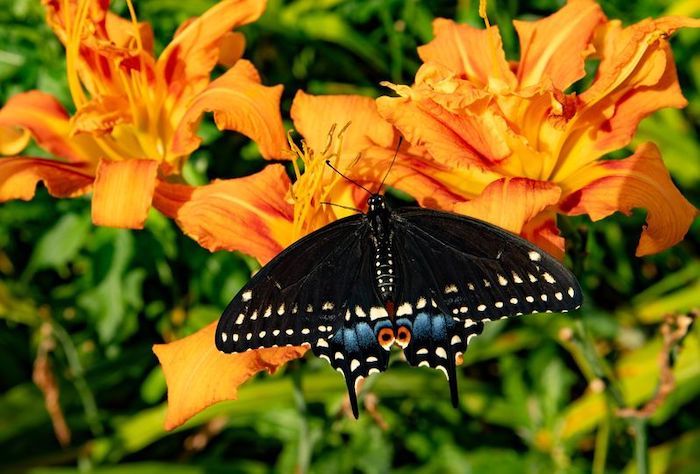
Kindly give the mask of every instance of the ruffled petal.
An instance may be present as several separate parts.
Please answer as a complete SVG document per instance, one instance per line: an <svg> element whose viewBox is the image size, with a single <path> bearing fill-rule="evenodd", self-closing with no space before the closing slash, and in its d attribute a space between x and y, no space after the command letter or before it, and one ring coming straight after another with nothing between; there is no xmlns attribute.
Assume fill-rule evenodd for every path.
<svg viewBox="0 0 700 474"><path fill-rule="evenodd" d="M570 122L568 134L560 153L560 164L554 177L557 181L564 179L571 173L611 151L621 148L629 144L641 120L653 112L665 107L682 108L687 103L679 87L673 56L666 38L678 28L687 27L700 27L700 20L676 17L656 20L648 19L623 29L618 21L612 21L601 27L594 42L600 62L596 79L589 89L580 94L581 110Z"/></svg>
<svg viewBox="0 0 700 474"><path fill-rule="evenodd" d="M673 183L660 155L658 148L652 143L646 143L639 146L633 156L622 160L601 161L587 166L560 183L566 195L560 206L562 211L571 215L587 214L595 221L602 219L617 211L629 214L633 208L642 208L647 210L647 225L643 230L636 253L640 256L656 253L674 245L683 239L698 212L681 194Z"/></svg>
<svg viewBox="0 0 700 474"><path fill-rule="evenodd" d="M189 154L199 146L201 140L195 133L203 112L214 112L214 119L219 129L236 130L249 137L257 143L263 156L267 158L286 158L288 146L280 112L280 102L283 86L279 85L271 87L261 85L259 76L254 66L246 60L241 60L194 98L178 127L173 143L173 151L177 154Z"/></svg>
<svg viewBox="0 0 700 474"><path fill-rule="evenodd" d="M282 165L270 165L260 172L243 178L224 180L216 180L206 186L196 187L159 182L154 199L154 206L170 217L174 218L185 233L210 251L224 250L233 251L237 250L256 257L263 265L293 241L293 207L285 200L291 184Z"/></svg>
<svg viewBox="0 0 700 474"><path fill-rule="evenodd" d="M478 197L469 201L456 204L453 210L458 213L468 215L494 224L516 234L522 234L523 226L547 208L558 203L561 193L561 189L553 183L522 178L501 178L487 186Z"/></svg>
<svg viewBox="0 0 700 474"><path fill-rule="evenodd" d="M10 158L0 158L0 202L16 199L29 200L34 197L37 183L42 181L51 195L57 197L74 197L84 194L89 191L94 179L88 167L81 164L63 163L57 161L38 158L12 157Z"/></svg>
<svg viewBox="0 0 700 474"><path fill-rule="evenodd" d="M550 79L556 88L564 90L576 81L585 76L584 59L594 51L590 47L590 41L597 26L605 20L605 16L599 6L592 0L578 0L570 2L554 14L537 21L513 21L519 36L521 54L517 73L520 89L538 85L545 78Z"/></svg>
<svg viewBox="0 0 700 474"><path fill-rule="evenodd" d="M435 38L429 43L418 48L418 54L424 63L435 63L446 68L459 76L472 82L479 87L488 87L493 90L513 89L516 83L515 78L506 60L498 27L491 27L487 29L478 29L468 25L458 24L451 20L442 18L436 18L433 23Z"/></svg>
<svg viewBox="0 0 700 474"><path fill-rule="evenodd" d="M164 428L171 430L181 425L197 413L219 401L236 399L239 386L258 372L265 370L271 373L289 361L303 356L307 349L302 347L292 347L260 349L238 354L225 354L217 350L214 343L215 337L216 323L212 323L194 334L171 343L154 345L153 349L159 360L164 372L168 389L168 405Z"/></svg>
<svg viewBox="0 0 700 474"><path fill-rule="evenodd" d="M39 91L24 92L11 97L0 111L0 128L13 127L27 129L39 146L50 152L56 156L74 162L94 162L99 156L98 149L90 136L71 136L71 126L67 112L53 96Z"/></svg>
<svg viewBox="0 0 700 474"><path fill-rule="evenodd" d="M396 138L396 134L392 126L379 115L374 99L355 95L336 95L316 96L307 94L300 90L296 94L292 105L291 114L296 130L302 134L308 146L317 152L322 152L328 145L328 133L334 125L339 129L350 123L342 138L342 144L343 154L353 159L360 153L371 146L377 146L391 148Z"/></svg>
<svg viewBox="0 0 700 474"><path fill-rule="evenodd" d="M138 229L143 228L152 201L155 188L158 163L152 160L142 160L130 159L122 161L114 161L102 160L98 166L95 180L92 204L92 220L95 225Z"/></svg>
<svg viewBox="0 0 700 474"><path fill-rule="evenodd" d="M171 93L179 98L185 90L195 94L204 88L209 81L209 76L219 57L219 47L223 38L232 28L244 25L257 20L266 8L266 0L224 0L215 5L199 17L191 21L183 28L179 29L177 34L164 50L157 61L157 69L159 77L164 77Z"/></svg>

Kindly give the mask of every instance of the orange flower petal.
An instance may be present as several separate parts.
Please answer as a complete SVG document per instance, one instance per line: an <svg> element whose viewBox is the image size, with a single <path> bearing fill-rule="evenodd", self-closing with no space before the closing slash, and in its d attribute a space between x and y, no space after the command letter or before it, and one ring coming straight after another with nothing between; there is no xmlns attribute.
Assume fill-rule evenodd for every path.
<svg viewBox="0 0 700 474"><path fill-rule="evenodd" d="M476 197L489 183L499 176L477 167L449 167L436 162L416 147L409 147L404 144L398 154L395 162L386 178L385 184L405 192L417 200L422 207L451 210L455 203ZM375 187L383 178L390 166L395 150L391 148L370 147L362 154L362 158L350 169L352 177L367 185ZM357 190L357 205L365 205L367 196L363 190Z"/></svg>
<svg viewBox="0 0 700 474"><path fill-rule="evenodd" d="M214 344L216 321L192 335L171 343L154 345L153 349L163 368L168 388L168 405L165 423L165 429L170 430L181 425L197 413L219 401L236 399L239 386L258 372L265 370L272 373L281 365L289 361L303 356L307 349L302 347L293 347L262 349L254 350L239 354L225 354L217 350Z"/></svg>
<svg viewBox="0 0 700 474"><path fill-rule="evenodd" d="M110 132L117 125L121 123L130 123L132 119L129 107L130 105L125 96L110 96L104 95L97 97L79 108L71 120L75 130L81 132L93 133L94 132L101 133Z"/></svg>
<svg viewBox="0 0 700 474"><path fill-rule="evenodd" d="M241 60L194 98L180 124L174 138L173 149L176 154L188 154L195 150L202 140L194 134L203 113L207 111L213 111L215 121L219 129L237 130L257 142L263 156L267 158L284 158L287 154L287 141L280 113L280 102L283 86L266 87L260 84L260 78L254 66L246 60Z"/></svg>
<svg viewBox="0 0 700 474"><path fill-rule="evenodd" d="M564 90L576 81L585 76L584 59L593 51L589 47L590 41L596 27L604 21L605 17L599 6L591 0L579 0L570 2L558 11L546 18L536 21L513 21L520 39L521 57L517 73L520 89L538 85L544 78L549 78L557 89Z"/></svg>
<svg viewBox="0 0 700 474"><path fill-rule="evenodd" d="M237 61L242 58L245 48L246 43L245 36L239 32L229 32L222 37L222 40L220 45L218 62L223 65L229 67L233 67Z"/></svg>
<svg viewBox="0 0 700 474"><path fill-rule="evenodd" d="M457 113L449 110L430 98L422 98L420 92L410 97L381 97L376 100L379 114L401 131L402 135L413 144L423 146L437 162L450 166L475 166L486 168L508 156L510 152L502 136L508 126L499 115L480 110L478 114L465 109ZM402 87L396 89L405 93Z"/></svg>
<svg viewBox="0 0 700 474"><path fill-rule="evenodd" d="M646 143L639 146L633 155L623 160L613 160L597 162L582 169L561 183L566 195L560 207L565 212L571 215L587 214L595 221L602 219L617 211L629 214L633 208L642 208L647 210L647 225L643 230L636 253L639 256L655 253L674 245L683 239L689 227L697 214L697 210L685 199L674 185L660 155L658 148L652 143Z"/></svg>
<svg viewBox="0 0 700 474"><path fill-rule="evenodd" d="M500 90L506 88L514 88L515 78L506 60L498 27L491 27L487 29L479 29L466 25L460 25L451 20L440 18L436 18L433 23L435 38L429 43L418 48L418 54L425 63L433 62L472 82L480 87L490 86L494 90Z"/></svg>
<svg viewBox="0 0 700 474"><path fill-rule="evenodd" d="M219 46L223 38L231 29L257 20L263 12L266 6L266 0L225 0L216 4L201 16L188 23L186 27L180 29L169 45L164 49L157 62L157 70L170 86L170 92L177 97L184 91L199 92L209 81L209 76L219 57Z"/></svg>
<svg viewBox="0 0 700 474"><path fill-rule="evenodd" d="M391 148L396 138L396 133L391 125L379 115L374 99L356 95L336 95L316 96L308 94L300 90L295 95L291 110L291 114L296 130L302 134L308 146L317 152L323 151L328 146L328 133L334 124L339 130L348 123L352 123L344 134L342 146L344 156L355 159L357 155L372 145Z"/></svg>
<svg viewBox="0 0 700 474"><path fill-rule="evenodd" d="M565 244L565 240L559 233L556 221L556 215L554 211L550 212L545 211L536 216L524 225L520 235L535 244L548 253L558 259L562 260L564 256Z"/></svg>
<svg viewBox="0 0 700 474"><path fill-rule="evenodd" d="M537 181L525 178L502 178L492 183L476 198L466 202L459 203L454 206L454 211L486 221L517 234L521 234L524 225L548 207L556 204L561 194L560 188L555 184L544 181Z"/></svg>
<svg viewBox="0 0 700 474"><path fill-rule="evenodd" d="M10 158L0 158L0 202L16 199L29 200L34 197L37 183L42 180L51 195L57 197L75 197L88 192L94 179L87 167L81 164L63 163L51 160L36 158L14 157Z"/></svg>
<svg viewBox="0 0 700 474"><path fill-rule="evenodd" d="M144 226L151 204L155 187L158 162L151 160L142 160L130 159L123 161L113 161L103 160L99 163L96 174L92 204L92 220L95 225L140 229Z"/></svg>
<svg viewBox="0 0 700 474"><path fill-rule="evenodd" d="M194 188L189 186L158 182L153 206L176 220L185 233L210 251L223 250L238 250L255 257L262 263L266 263L291 242L293 237L292 225L293 215L292 206L286 202L286 196L291 184L282 165L270 165L260 172L243 178L224 180L215 180L211 184Z"/></svg>
<svg viewBox="0 0 700 474"><path fill-rule="evenodd" d="M141 42L144 53L151 55L154 48L154 35L150 24L146 22L138 22L135 29L134 24L130 18L124 18L111 12L107 12L105 19L105 29L107 37L113 45L119 48L127 48L134 46L137 35Z"/></svg>
<svg viewBox="0 0 700 474"><path fill-rule="evenodd" d="M119 71L119 64L126 65L138 70L143 64L147 66L152 77L153 55L153 34L149 24L143 23L134 24L131 19L123 18L108 11L110 1L96 1L92 2L47 0L43 2L46 10L46 21L67 49L68 57L68 79L74 101L79 107L87 98L78 82L94 97L101 95L107 90L122 90L123 82L123 71ZM79 32L75 29L79 26L83 29ZM87 5L86 12L82 10Z"/></svg>
<svg viewBox="0 0 700 474"><path fill-rule="evenodd" d="M0 154L5 155L15 155L20 153L28 144L31 138L31 134L26 128L0 125Z"/></svg>
<svg viewBox="0 0 700 474"><path fill-rule="evenodd" d="M90 137L80 136L71 137L71 126L66 111L58 101L50 95L39 91L24 92L11 97L0 111L0 128L11 127L23 128L29 131L39 145L56 156L75 162L90 162L95 160L98 155L97 148Z"/></svg>
<svg viewBox="0 0 700 474"><path fill-rule="evenodd" d="M560 165L553 177L557 180L562 180L580 168L609 152L626 146L631 140L640 121L649 114L664 107L684 107L686 103L679 86L671 50L665 38L680 27L700 27L700 21L686 18L663 18L658 20L649 19L623 29L618 21L612 21L600 28L594 44L601 58L596 80L580 97L582 113L576 115L569 124L570 132L561 151Z"/></svg>

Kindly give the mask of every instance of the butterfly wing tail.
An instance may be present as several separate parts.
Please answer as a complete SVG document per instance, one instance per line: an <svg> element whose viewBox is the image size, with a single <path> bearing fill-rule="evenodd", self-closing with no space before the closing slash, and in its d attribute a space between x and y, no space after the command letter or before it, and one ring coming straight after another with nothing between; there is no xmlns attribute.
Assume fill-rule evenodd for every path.
<svg viewBox="0 0 700 474"><path fill-rule="evenodd" d="M442 371L448 380L453 406L459 407L459 398L457 378L457 367L461 361L462 355L466 350L471 338L483 331L483 324L479 322L467 322L444 314L437 310L420 312L413 317L397 321L398 324L410 327L411 333L411 339L408 345L403 349L407 361L411 366L430 367Z"/></svg>

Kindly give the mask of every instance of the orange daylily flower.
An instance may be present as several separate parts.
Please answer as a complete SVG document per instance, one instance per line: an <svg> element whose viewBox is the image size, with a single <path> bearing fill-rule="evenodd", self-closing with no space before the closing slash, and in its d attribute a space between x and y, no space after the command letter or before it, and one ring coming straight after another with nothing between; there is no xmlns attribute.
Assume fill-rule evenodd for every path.
<svg viewBox="0 0 700 474"><path fill-rule="evenodd" d="M186 158L200 143L194 132L204 111L214 111L217 126L239 131L257 142L264 157L279 157L286 152L286 140L279 110L282 86L264 87L253 65L241 58L244 38L230 29L255 21L264 12L265 2L256 0L223 0L197 18L184 23L160 55L154 57L152 32L149 25L136 22L132 4L127 1L132 20L124 19L108 11L109 1L69 0L44 0L48 23L65 46L69 88L77 111L71 118L57 100L45 93L33 91L13 96L0 111L0 153L15 155L25 147L30 137L58 159L16 157L0 158L0 201L33 198L38 181L43 181L51 195L58 197L73 197L93 191L92 214L94 224L141 229L153 202L157 205L162 183L181 181L180 174ZM210 74L219 59L232 67L210 84Z"/></svg>
<svg viewBox="0 0 700 474"><path fill-rule="evenodd" d="M305 136L302 148L291 146L304 165L303 175L292 161L297 179L292 184L281 164L268 165L263 171L243 178L215 181L208 185L196 187L159 182L158 207L175 219L186 233L210 250L238 250L254 256L263 264L297 239L354 211L324 204L328 202L365 209L367 197L366 192L343 179L324 163L328 160L345 173L361 181L374 191L389 166L398 138L396 131L380 117L371 98L355 96L312 96L299 91L294 100L291 112L296 128ZM213 346L215 322L192 335L171 343L153 346L162 365L168 386L168 411L166 417L166 428L171 429L178 426L198 412L217 401L236 398L238 386L257 372L263 370L272 371L278 366L305 353L304 347L263 349L237 354L222 354ZM426 190L431 189L423 176L402 165L392 170L387 182L399 182L421 186ZM372 175L363 173L372 167ZM198 369L206 365L206 373Z"/></svg>
<svg viewBox="0 0 700 474"><path fill-rule="evenodd" d="M647 222L636 253L641 256L662 250L682 240L697 212L675 187L654 144L642 144L631 157L610 162L602 157L629 144L640 120L662 107L685 107L667 37L681 27L700 27L700 20L678 17L648 19L625 28L616 20L608 21L598 5L592 0L572 0L555 14L535 22L515 21L522 51L518 63L506 61L498 28L489 25L483 1L480 10L488 28L478 29L442 18L434 21L435 39L418 50L423 63L412 86L388 84L399 96L378 98L378 111L412 143L428 151L418 161L470 177L458 184L438 175L432 175L454 199L435 200L437 207L479 217L525 236L553 254L562 256L564 244L556 225L556 214L587 214L596 221L618 211L629 213L632 208L647 208ZM585 76L584 63L589 57L600 60L597 73L590 87L578 95L568 89Z"/></svg>

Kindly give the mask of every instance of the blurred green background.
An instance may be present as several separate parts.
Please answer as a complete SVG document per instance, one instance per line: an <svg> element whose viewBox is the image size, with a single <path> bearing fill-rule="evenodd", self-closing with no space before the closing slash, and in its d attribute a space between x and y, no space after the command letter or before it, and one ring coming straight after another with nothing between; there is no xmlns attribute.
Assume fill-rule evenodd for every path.
<svg viewBox="0 0 700 474"><path fill-rule="evenodd" d="M514 321L492 323L470 349L460 372L461 408L454 411L442 373L395 363L387 373L369 379L359 422L343 415L344 382L325 362L309 357L291 364L273 376L262 375L241 387L240 400L216 405L173 433L163 431L166 385L150 345L190 334L217 317L234 293L244 284L256 263L238 254L205 251L154 210L142 232L93 227L88 199L54 200L41 188L34 200L0 205L0 472L58 473L78 470L115 473L292 472L378 473L383 472L515 473L526 472L635 472L638 466L653 472L700 473L700 328L696 324L682 341L671 345L670 358L676 386L647 419L616 417L617 407L638 407L654 397L659 383L660 328L665 314L681 314L700 305L700 225L697 221L683 242L664 253L640 259L633 256L644 219L644 211L592 224L585 218L559 220L570 244L569 259L587 293L584 308L577 314L531 316ZM286 117L296 89L316 94L341 93L381 95L380 80L409 84L419 63L415 48L431 39L431 19L443 16L478 25L477 2L300 0L292 2L271 1L262 20L244 29L248 42L245 56L255 62L267 84L284 83L283 113ZM37 88L54 94L71 110L62 48L44 22L39 0L0 0L0 104L15 93ZM634 143L655 140L681 192L696 206L700 205L700 31L682 31L672 41L683 89L690 104L684 111L665 110L643 121ZM187 164L185 175L192 184L248 174L265 166L253 145L234 133L220 134L209 121L201 129L206 141ZM214 0L136 0L138 18L153 23L158 49L165 45L180 22L213 6ZM555 11L563 2L550 0L490 0L489 17L500 26L509 57L518 58L512 18L535 19ZM641 0L633 3L617 0L601 2L608 16L628 23L667 13L700 17L698 1ZM54 418L62 413L72 436L64 447L58 442L43 394L31 378L36 359L48 362L60 395L52 407ZM125 15L124 1L115 1L113 9ZM42 154L32 146L26 154Z"/></svg>

